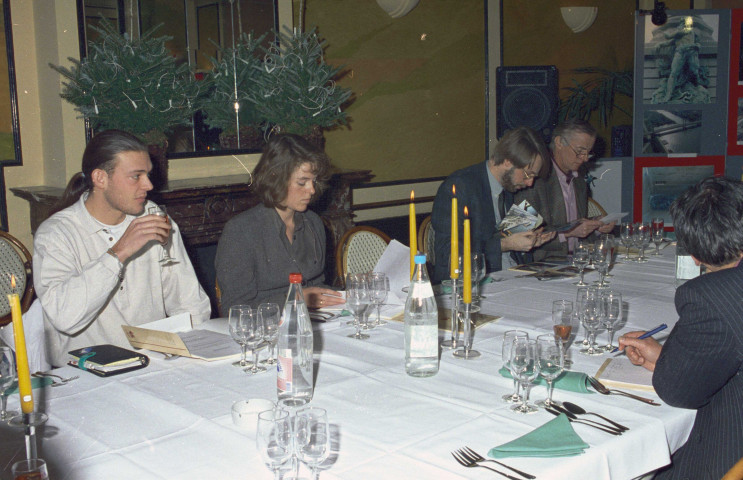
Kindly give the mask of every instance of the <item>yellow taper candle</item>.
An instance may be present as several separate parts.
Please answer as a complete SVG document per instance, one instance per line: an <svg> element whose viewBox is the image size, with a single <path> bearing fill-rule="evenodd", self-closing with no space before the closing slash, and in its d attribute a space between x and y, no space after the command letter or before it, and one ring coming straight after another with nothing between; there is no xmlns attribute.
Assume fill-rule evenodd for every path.
<svg viewBox="0 0 743 480"><path fill-rule="evenodd" d="M32 413L34 408L30 374L29 369L27 351L21 311L20 300L17 293L8 294L8 299L11 310L15 347L18 383L22 412L25 414ZM11 287L15 290L16 284L15 277L11 275Z"/></svg>
<svg viewBox="0 0 743 480"><path fill-rule="evenodd" d="M451 223L451 241L450 264L450 278L455 279L459 278L458 261L458 252L459 248L458 241L458 204L457 202L455 185L452 185Z"/></svg>
<svg viewBox="0 0 743 480"><path fill-rule="evenodd" d="M467 207L464 207L464 212L465 218L463 224L463 239L464 243L463 248L463 302L466 304L470 304L472 300L471 269L471 254L470 231L470 220L468 217L468 211Z"/></svg>
<svg viewBox="0 0 743 480"><path fill-rule="evenodd" d="M417 234L416 217L414 199L414 191L411 190L409 210L409 229L410 261L410 278L413 274L415 265L414 258L417 253Z"/></svg>

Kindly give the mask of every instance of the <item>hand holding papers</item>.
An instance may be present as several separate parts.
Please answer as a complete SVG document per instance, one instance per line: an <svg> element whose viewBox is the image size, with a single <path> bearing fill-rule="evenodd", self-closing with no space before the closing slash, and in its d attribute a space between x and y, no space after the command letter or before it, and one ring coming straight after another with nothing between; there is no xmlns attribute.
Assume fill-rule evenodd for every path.
<svg viewBox="0 0 743 480"><path fill-rule="evenodd" d="M505 217L498 226L498 228L503 236L508 236L516 233L532 231L543 223L543 219L539 213L524 199L520 204L511 206Z"/></svg>

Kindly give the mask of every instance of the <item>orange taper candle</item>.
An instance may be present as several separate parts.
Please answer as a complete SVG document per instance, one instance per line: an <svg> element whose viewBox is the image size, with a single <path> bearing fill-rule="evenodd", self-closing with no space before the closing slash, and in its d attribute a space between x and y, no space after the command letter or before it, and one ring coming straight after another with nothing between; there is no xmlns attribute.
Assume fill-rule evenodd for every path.
<svg viewBox="0 0 743 480"><path fill-rule="evenodd" d="M410 261L410 278L413 274L415 265L414 258L417 253L417 233L416 216L414 200L414 191L411 190L409 210L409 229Z"/></svg>
<svg viewBox="0 0 743 480"><path fill-rule="evenodd" d="M30 374L29 369L27 351L19 297L15 290L16 285L15 276L11 276L11 283L14 293L7 295L11 310L15 347L16 361L18 380L18 387L20 396L22 412L25 414L32 413L34 408Z"/></svg>
<svg viewBox="0 0 743 480"><path fill-rule="evenodd" d="M464 212L465 218L463 224L463 239L464 243L463 248L463 302L466 304L470 304L472 300L471 259L470 225L470 220L468 217L468 211L467 207L464 207Z"/></svg>
<svg viewBox="0 0 743 480"><path fill-rule="evenodd" d="M452 185L451 223L451 236L450 267L450 278L455 279L459 278L458 251L459 247L458 242L458 204L457 202L455 185Z"/></svg>

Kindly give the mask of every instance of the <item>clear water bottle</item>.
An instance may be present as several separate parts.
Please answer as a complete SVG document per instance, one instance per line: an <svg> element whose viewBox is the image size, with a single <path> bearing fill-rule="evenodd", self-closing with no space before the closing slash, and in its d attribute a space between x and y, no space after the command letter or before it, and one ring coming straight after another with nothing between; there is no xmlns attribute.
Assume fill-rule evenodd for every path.
<svg viewBox="0 0 743 480"><path fill-rule="evenodd" d="M314 387L313 380L313 335L310 317L304 299L302 287L302 275L298 273L291 273L289 277L290 285L285 305L279 326L277 376L277 393L279 401L284 400L287 406L299 406L309 403L312 399Z"/></svg>
<svg viewBox="0 0 743 480"><path fill-rule="evenodd" d="M426 377L434 375L438 372L439 364L438 327L438 311L432 287L426 269L426 255L417 255L414 257L415 267L409 289L404 311L405 337L405 370L409 375L417 377Z"/></svg>

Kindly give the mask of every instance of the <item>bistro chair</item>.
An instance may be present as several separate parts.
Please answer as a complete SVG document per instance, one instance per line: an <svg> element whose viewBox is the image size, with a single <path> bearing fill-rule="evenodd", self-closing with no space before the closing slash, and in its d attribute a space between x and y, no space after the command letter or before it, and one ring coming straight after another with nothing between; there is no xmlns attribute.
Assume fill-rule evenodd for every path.
<svg viewBox="0 0 743 480"><path fill-rule="evenodd" d="M34 296L34 291L32 273L32 256L26 247L17 239L4 231L0 231L0 326L6 325L11 322L10 308L7 295L15 291L21 298L21 309L23 313L28 311ZM11 275L15 276L16 282L15 290L11 286Z"/></svg>
<svg viewBox="0 0 743 480"><path fill-rule="evenodd" d="M421 252L426 255L427 263L431 265L435 265L434 244L434 230L431 223L431 215L427 215L421 223L418 233L418 247Z"/></svg>
<svg viewBox="0 0 743 480"><path fill-rule="evenodd" d="M606 210L596 201L592 198L588 198L588 202L587 215L588 218L592 218L598 216L601 218L607 215Z"/></svg>
<svg viewBox="0 0 743 480"><path fill-rule="evenodd" d="M337 284L345 288L345 277L347 273L363 273L372 271L391 240L389 236L374 227L366 226L357 226L348 230L343 236L335 250L336 264Z"/></svg>

